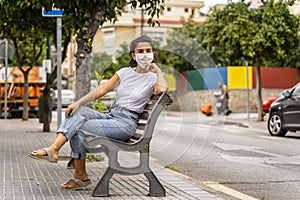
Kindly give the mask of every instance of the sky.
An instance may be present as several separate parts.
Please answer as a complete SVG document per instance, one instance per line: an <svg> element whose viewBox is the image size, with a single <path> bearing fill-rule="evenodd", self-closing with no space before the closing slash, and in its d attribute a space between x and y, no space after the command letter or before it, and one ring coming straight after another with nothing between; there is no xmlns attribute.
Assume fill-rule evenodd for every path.
<svg viewBox="0 0 300 200"><path fill-rule="evenodd" d="M204 5L207 6L213 6L217 4L227 4L228 2L228 0L204 0ZM233 3L240 2L240 0L231 0ZM251 1L249 0L246 1L247 3Z"/></svg>
<svg viewBox="0 0 300 200"><path fill-rule="evenodd" d="M204 8L203 6L200 10L200 12L204 14L208 14L211 7L215 6L217 4L228 4L228 0L204 0ZM242 1L240 0L231 0L232 3L236 3ZM246 0L245 3L247 3L251 1L252 0Z"/></svg>

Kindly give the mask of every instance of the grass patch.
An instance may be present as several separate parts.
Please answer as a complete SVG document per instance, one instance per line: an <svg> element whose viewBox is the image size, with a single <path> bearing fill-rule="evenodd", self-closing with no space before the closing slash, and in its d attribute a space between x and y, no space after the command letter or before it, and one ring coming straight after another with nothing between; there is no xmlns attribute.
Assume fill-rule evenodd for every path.
<svg viewBox="0 0 300 200"><path fill-rule="evenodd" d="M180 173L180 170L172 166L168 166L170 165L164 167L166 168L176 172Z"/></svg>
<svg viewBox="0 0 300 200"><path fill-rule="evenodd" d="M104 157L101 155L87 153L86 158L86 160L93 162L97 162L104 161Z"/></svg>
<svg viewBox="0 0 300 200"><path fill-rule="evenodd" d="M263 195L263 196L258 199L260 200L269 200L271 199L267 196L269 195L264 194L266 195Z"/></svg>

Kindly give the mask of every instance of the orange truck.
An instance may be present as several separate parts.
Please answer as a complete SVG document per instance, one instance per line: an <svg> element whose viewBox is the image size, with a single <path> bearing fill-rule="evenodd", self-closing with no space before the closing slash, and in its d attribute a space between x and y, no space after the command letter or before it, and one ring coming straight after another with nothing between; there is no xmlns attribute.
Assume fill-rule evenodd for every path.
<svg viewBox="0 0 300 200"><path fill-rule="evenodd" d="M8 113L7 117L21 117L23 112L24 90L24 78L23 74L18 67L9 67L8 70L7 94L7 113ZM43 69L40 67L33 67L30 71L28 77L28 84L29 82L28 91L28 101L29 117L38 117L39 104L38 106L39 97L43 95L42 91L46 84L45 78L41 74L43 73ZM2 67L2 74L0 77L0 117L4 117L5 105L5 79L3 74L4 70Z"/></svg>

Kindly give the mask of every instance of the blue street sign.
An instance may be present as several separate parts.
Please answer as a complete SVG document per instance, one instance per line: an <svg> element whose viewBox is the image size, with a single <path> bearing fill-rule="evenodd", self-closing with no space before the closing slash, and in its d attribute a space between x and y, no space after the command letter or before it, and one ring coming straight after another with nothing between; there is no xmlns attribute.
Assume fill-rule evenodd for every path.
<svg viewBox="0 0 300 200"><path fill-rule="evenodd" d="M42 16L47 17L62 17L63 15L63 10L58 9L54 9L47 11L43 6L42 11Z"/></svg>

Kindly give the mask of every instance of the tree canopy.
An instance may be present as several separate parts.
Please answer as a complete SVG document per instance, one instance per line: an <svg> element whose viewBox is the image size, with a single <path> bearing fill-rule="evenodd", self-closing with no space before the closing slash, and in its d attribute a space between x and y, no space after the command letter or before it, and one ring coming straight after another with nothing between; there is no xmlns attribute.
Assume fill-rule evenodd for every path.
<svg viewBox="0 0 300 200"><path fill-rule="evenodd" d="M14 41L16 37L14 44L20 48L19 59L16 52L15 56L19 66L36 63L42 50L46 50L44 43L46 37L50 37L52 42L56 43L56 24L54 18L46 18L42 16L42 7L49 11L54 8L63 10L63 28L62 61L66 56L67 47L73 35L76 35L77 50L76 55L76 95L78 99L89 91L90 81L90 60L92 49L92 45L93 39L97 31L102 24L108 21L115 22L120 15L125 6L129 6L143 8L149 16L148 24L154 26L156 22L151 19L158 17L163 7L164 0L151 0L147 1L139 0L135 1L117 0L110 1L104 0L72 0L68 1L58 0L55 1L51 0L37 1L39 0L17 0L13 1L7 0L2 0L0 3L0 9L1 13L0 20L0 38L6 38L10 41ZM48 80L47 86L44 91L44 96L49 95L50 88L56 77L56 66ZM49 118L44 124L44 131L50 131ZM49 116L47 112L51 110L46 108L45 115ZM48 108L48 101L43 104ZM20 50L21 46L28 48ZM27 51L30 47L31 51Z"/></svg>
<svg viewBox="0 0 300 200"><path fill-rule="evenodd" d="M266 63L272 63L273 66L280 67L296 67L299 59L296 55L298 55L299 39L299 19L290 13L288 6L292 5L294 1L278 1L270 0L265 2L262 6L254 10L249 9L249 5L242 3L236 3L227 5L223 10L215 10L206 20L201 27L202 44L207 49L214 60L222 65L244 65L241 57L245 57L253 66L255 63L255 56L259 55L263 65Z"/></svg>

